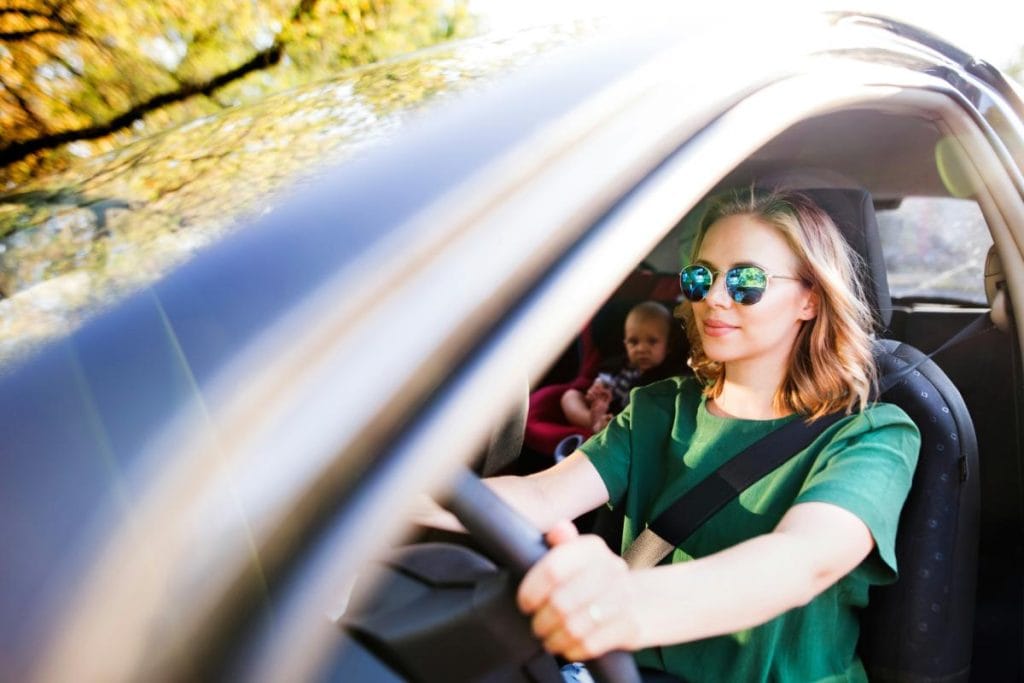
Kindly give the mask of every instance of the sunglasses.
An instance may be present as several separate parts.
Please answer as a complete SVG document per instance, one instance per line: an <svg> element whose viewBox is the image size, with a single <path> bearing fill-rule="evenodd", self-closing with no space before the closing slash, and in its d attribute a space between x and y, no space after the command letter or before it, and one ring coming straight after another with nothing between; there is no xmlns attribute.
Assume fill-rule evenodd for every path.
<svg viewBox="0 0 1024 683"><path fill-rule="evenodd" d="M773 278L799 281L803 278L770 274L757 265L737 265L725 272L725 287L730 297L736 302L743 305L753 305L760 301L770 282ZM690 302L703 301L707 296L715 279L720 273L700 264L694 264L684 267L680 273L680 282L682 293Z"/></svg>

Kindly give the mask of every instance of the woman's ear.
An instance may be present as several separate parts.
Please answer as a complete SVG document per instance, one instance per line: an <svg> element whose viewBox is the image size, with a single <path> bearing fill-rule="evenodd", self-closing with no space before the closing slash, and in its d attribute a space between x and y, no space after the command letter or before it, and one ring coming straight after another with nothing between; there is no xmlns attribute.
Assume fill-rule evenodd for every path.
<svg viewBox="0 0 1024 683"><path fill-rule="evenodd" d="M812 320L817 316L819 301L819 295L815 290L809 289L799 312L798 319L803 320Z"/></svg>

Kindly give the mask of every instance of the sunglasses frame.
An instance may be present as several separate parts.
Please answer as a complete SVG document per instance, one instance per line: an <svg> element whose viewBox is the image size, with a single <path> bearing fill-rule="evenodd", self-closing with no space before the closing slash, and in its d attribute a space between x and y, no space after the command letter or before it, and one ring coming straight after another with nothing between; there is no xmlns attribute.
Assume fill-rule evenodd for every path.
<svg viewBox="0 0 1024 683"><path fill-rule="evenodd" d="M750 263L743 263L732 266L724 272L726 291L731 299L738 304L747 306L754 305L761 301L772 280L777 279L803 281L803 278L791 276L775 274L769 272L759 265ZM692 263L681 269L679 275L680 285L684 298L692 303L700 302L705 300L718 277L723 273L703 263ZM756 299L752 301L743 299L745 292L740 292L735 285L729 283L730 275L735 271L749 268L754 269L761 272L765 279L764 287L760 289ZM710 280L707 285L707 289L702 297L693 300L687 293L687 288L683 281L684 275L687 271L694 268L701 268L707 271L710 276Z"/></svg>

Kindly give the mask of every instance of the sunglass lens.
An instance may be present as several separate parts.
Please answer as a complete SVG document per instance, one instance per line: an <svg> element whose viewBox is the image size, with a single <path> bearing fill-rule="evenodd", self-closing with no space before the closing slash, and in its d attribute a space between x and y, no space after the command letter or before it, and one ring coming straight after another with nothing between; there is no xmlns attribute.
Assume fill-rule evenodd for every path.
<svg viewBox="0 0 1024 683"><path fill-rule="evenodd" d="M730 269L726 274L726 288L733 300L743 305L751 305L760 301L767 286L767 274L762 269L755 266L742 266Z"/></svg>
<svg viewBox="0 0 1024 683"><path fill-rule="evenodd" d="M683 295L689 300L693 302L702 301L707 295L712 283L713 277L712 272L704 266L696 265L691 265L683 269L680 274L680 284Z"/></svg>

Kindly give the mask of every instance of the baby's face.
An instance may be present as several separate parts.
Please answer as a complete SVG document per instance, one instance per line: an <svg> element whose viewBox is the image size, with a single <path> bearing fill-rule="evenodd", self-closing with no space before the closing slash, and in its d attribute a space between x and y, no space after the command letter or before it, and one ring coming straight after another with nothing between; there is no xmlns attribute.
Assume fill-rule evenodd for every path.
<svg viewBox="0 0 1024 683"><path fill-rule="evenodd" d="M630 364L635 368L646 371L659 365L664 361L667 353L668 339L668 331L664 322L656 319L638 318L633 315L628 315L625 325L625 335L624 344Z"/></svg>

